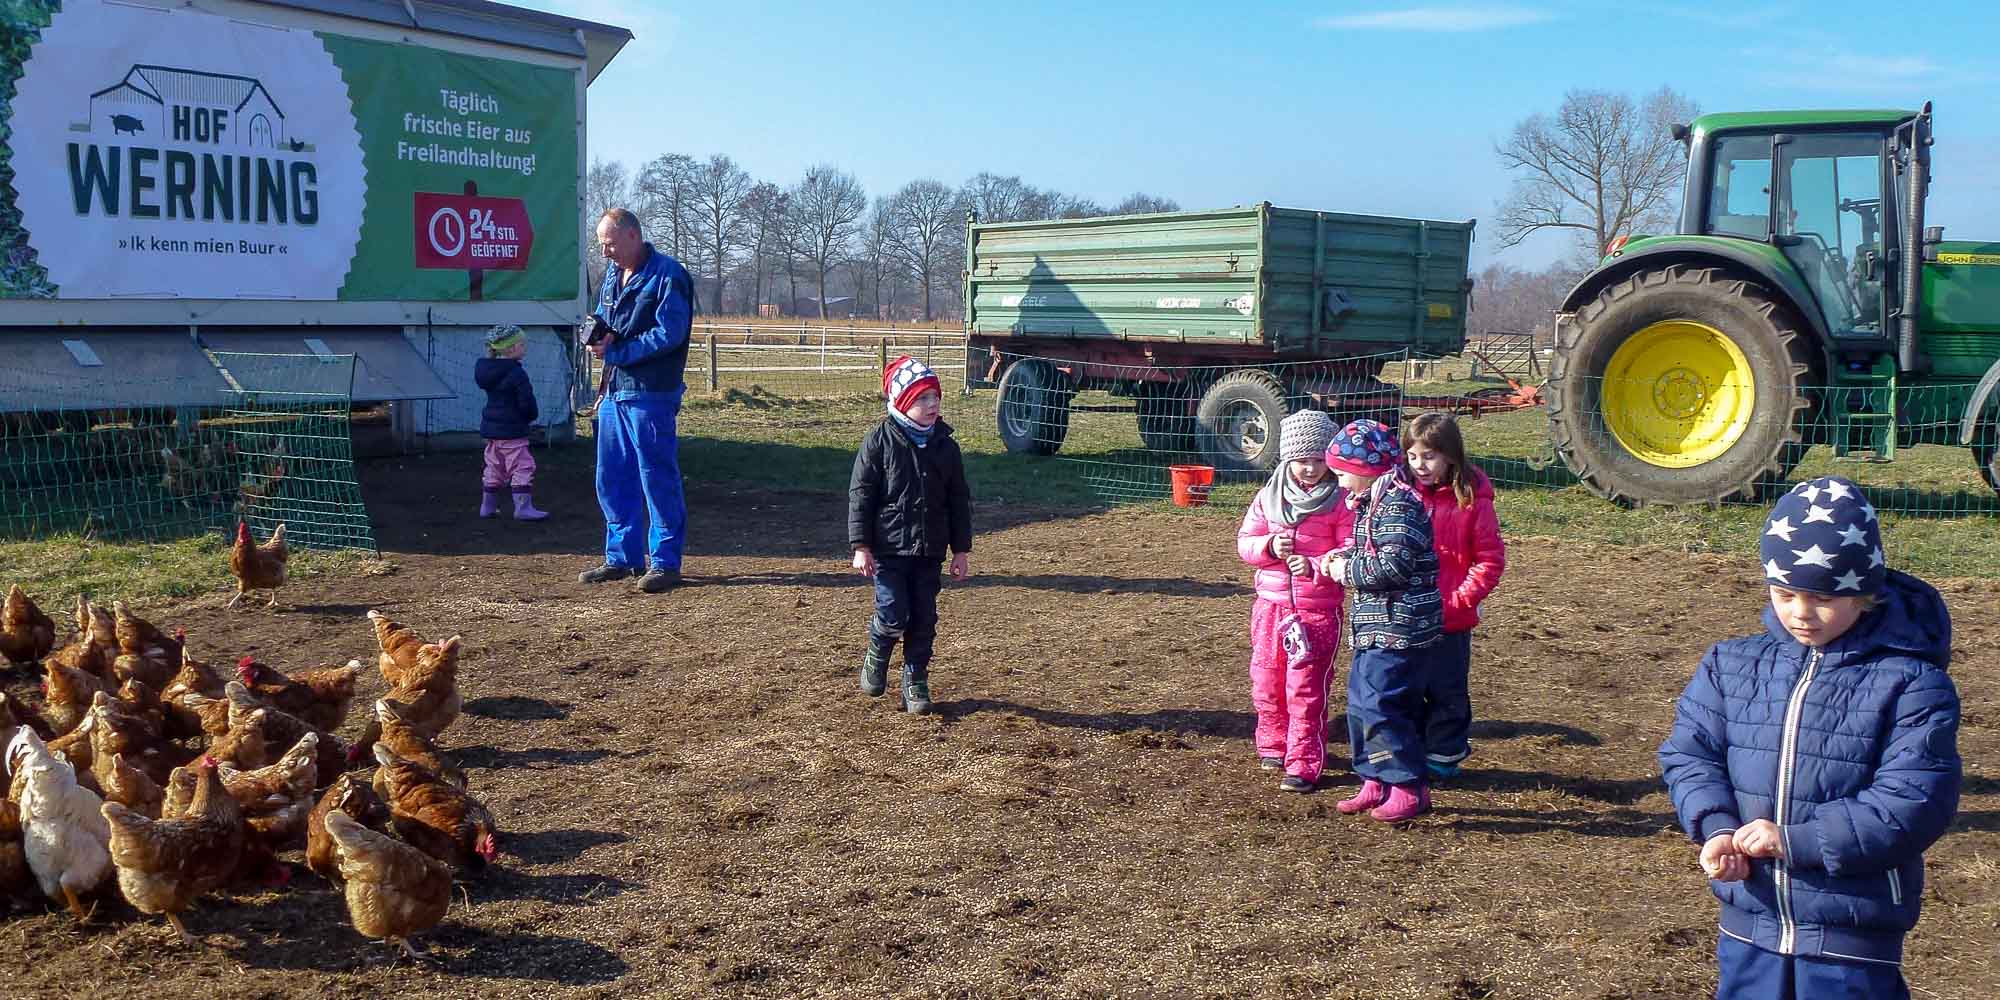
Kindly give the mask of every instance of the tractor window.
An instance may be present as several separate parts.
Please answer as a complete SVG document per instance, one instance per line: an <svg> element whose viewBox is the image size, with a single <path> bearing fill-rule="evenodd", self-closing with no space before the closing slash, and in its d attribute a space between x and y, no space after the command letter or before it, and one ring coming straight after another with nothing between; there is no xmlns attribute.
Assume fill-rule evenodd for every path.
<svg viewBox="0 0 2000 1000"><path fill-rule="evenodd" d="M1882 183L1883 136L1877 134L1801 134L1781 147L1784 176L1779 199L1778 230L1780 241L1817 298L1830 329L1843 332L1861 332L1881 329L1881 275L1883 270Z"/></svg>
<svg viewBox="0 0 2000 1000"><path fill-rule="evenodd" d="M1744 237L1760 240L1767 239L1770 233L1771 140L1768 136L1723 137L1716 142L1706 233Z"/></svg>

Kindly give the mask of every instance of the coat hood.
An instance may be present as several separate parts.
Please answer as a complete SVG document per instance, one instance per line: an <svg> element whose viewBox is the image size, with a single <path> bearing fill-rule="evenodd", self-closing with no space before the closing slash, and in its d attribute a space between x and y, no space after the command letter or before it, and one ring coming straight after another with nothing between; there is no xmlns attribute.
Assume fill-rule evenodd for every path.
<svg viewBox="0 0 2000 1000"><path fill-rule="evenodd" d="M511 371L522 367L518 361L512 359L488 357L479 359L475 362L474 377L476 385L484 391L491 391L498 387Z"/></svg>
<svg viewBox="0 0 2000 1000"><path fill-rule="evenodd" d="M1929 662L1942 669L1948 668L1951 652L1951 626L1948 608L1937 590L1923 581L1902 572L1890 570L1878 595L1876 607L1863 615L1849 631L1824 650L1827 657L1836 661L1863 658L1879 653L1909 655ZM1783 642L1797 644L1767 603L1762 616L1769 635Z"/></svg>

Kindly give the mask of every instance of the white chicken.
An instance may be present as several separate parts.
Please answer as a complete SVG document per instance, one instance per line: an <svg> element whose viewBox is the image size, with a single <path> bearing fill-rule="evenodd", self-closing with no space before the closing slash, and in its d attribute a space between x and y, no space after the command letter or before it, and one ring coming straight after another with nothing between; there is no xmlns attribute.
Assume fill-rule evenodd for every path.
<svg viewBox="0 0 2000 1000"><path fill-rule="evenodd" d="M6 761L9 772L24 778L19 804L25 859L44 894L54 901L65 902L79 921L89 918L80 898L102 886L114 873L109 850L110 829L102 814L103 798L78 784L71 764L50 753L32 730L23 726L7 747Z"/></svg>

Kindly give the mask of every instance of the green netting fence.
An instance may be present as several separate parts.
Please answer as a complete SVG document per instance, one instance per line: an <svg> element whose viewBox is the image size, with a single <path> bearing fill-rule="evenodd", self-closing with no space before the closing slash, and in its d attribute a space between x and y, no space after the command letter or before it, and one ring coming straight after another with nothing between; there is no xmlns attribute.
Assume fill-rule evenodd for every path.
<svg viewBox="0 0 2000 1000"><path fill-rule="evenodd" d="M240 518L261 536L283 522L293 544L303 548L376 550L355 470L350 435L353 356L210 354L224 388L191 394L185 381L95 378L87 370L46 371L16 367L0 372L0 539L23 540L72 533L112 540L160 541L232 531Z"/></svg>

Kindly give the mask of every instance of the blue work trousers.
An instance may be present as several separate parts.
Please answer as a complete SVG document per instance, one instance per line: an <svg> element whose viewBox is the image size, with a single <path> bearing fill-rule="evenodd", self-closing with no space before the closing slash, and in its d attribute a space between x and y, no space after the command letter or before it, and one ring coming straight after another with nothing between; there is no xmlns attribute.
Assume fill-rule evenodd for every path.
<svg viewBox="0 0 2000 1000"><path fill-rule="evenodd" d="M1423 736L1428 762L1441 766L1456 765L1470 755L1469 734L1472 714L1469 696L1470 631L1455 633L1445 633L1432 645L1436 649L1424 694L1420 730Z"/></svg>
<svg viewBox="0 0 2000 1000"><path fill-rule="evenodd" d="M1802 955L1791 956L1769 951L1723 932L1718 942L1717 955L1720 979L1716 1000L1909 1000L1911 995L1899 967L1893 964Z"/></svg>
<svg viewBox="0 0 2000 1000"><path fill-rule="evenodd" d="M681 397L673 395L629 400L606 399L599 405L596 422L597 459L596 490L606 523L605 563L637 570L643 567L678 571L682 563L687 511L677 453L677 418Z"/></svg>
<svg viewBox="0 0 2000 1000"><path fill-rule="evenodd" d="M923 557L878 557L874 586L876 607L869 629L872 643L887 656L899 638L903 641L905 667L917 678L927 677L927 669L932 657L938 621L937 601L942 585L942 563L940 559Z"/></svg>

